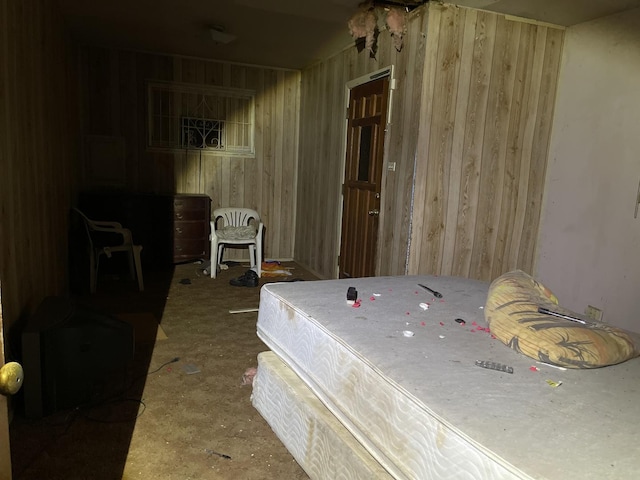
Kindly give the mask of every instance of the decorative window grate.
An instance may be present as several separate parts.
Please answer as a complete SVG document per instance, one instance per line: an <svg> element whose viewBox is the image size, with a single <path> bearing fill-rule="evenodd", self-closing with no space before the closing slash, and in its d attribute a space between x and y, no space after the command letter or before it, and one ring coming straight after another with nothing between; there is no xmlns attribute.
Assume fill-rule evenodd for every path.
<svg viewBox="0 0 640 480"><path fill-rule="evenodd" d="M223 127L224 123L223 121L190 117L182 117L182 148L208 149L207 148L220 150L224 150L224 143L223 135L224 131Z"/></svg>
<svg viewBox="0 0 640 480"><path fill-rule="evenodd" d="M150 149L163 151L194 149L215 155L240 156L255 156L254 137L255 113L254 106L255 92L246 90L211 87L196 85L154 82L148 84L148 145Z"/></svg>

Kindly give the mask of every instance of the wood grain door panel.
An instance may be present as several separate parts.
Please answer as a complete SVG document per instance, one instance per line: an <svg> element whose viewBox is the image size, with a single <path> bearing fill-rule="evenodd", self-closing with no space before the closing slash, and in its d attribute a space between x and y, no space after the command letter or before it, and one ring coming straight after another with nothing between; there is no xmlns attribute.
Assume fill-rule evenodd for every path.
<svg viewBox="0 0 640 480"><path fill-rule="evenodd" d="M384 142L384 130L386 123L389 83L388 76L353 88L350 93L347 132L347 146L343 192L343 208L339 274L340 278L374 276L376 267L375 263L379 218L381 183Z"/></svg>

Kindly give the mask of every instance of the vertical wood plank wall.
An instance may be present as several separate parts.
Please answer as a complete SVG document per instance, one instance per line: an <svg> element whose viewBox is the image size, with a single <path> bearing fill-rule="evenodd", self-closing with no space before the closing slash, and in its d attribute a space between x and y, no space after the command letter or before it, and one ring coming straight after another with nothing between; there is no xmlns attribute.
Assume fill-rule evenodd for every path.
<svg viewBox="0 0 640 480"><path fill-rule="evenodd" d="M341 185L343 176L346 108L346 82L394 64L397 88L393 93L392 117L387 133L385 161L396 161L396 172L389 172L384 168L381 200L382 204L378 253L379 274L404 274L407 248L414 159L418 128L419 100L421 96L426 24L425 10L420 9L410 15L408 32L401 52L396 51L387 32L381 32L378 38L378 51L374 59L365 51L359 53L355 47L348 48L327 60L311 66L302 72L300 149L295 259L323 278L334 278L336 274L337 257L339 250L339 230L341 219Z"/></svg>
<svg viewBox="0 0 640 480"><path fill-rule="evenodd" d="M507 271L518 268L532 273L543 191L551 125L564 31L560 29L513 20L491 13L444 5L431 5L428 31L428 51L425 64L425 98L419 120L421 126L418 144L414 220L411 242L409 273L430 273L490 280Z"/></svg>
<svg viewBox="0 0 640 480"><path fill-rule="evenodd" d="M45 296L66 294L68 282L67 266L69 209L76 182L77 154L77 106L72 45L65 29L56 2L52 0L0 0L0 279L2 291L2 306L5 336L17 335L13 327L34 311ZM12 359L11 347L15 342L5 344L7 358Z"/></svg>
<svg viewBox="0 0 640 480"><path fill-rule="evenodd" d="M378 37L379 49L375 59L353 47L302 71L300 148L295 259L324 278L335 278L339 247L340 197L343 164L345 83L394 63L397 88L393 93L392 118L387 132L385 162L396 162L396 172L384 172L377 275L394 275L422 273L446 274L488 280L516 267L531 272L535 251L555 93L563 36L562 29L522 22L496 14L448 5L430 4L411 13L403 51L395 52L385 31Z"/></svg>
<svg viewBox="0 0 640 480"><path fill-rule="evenodd" d="M121 187L129 191L167 194L176 193L203 193L212 197L212 210L219 207L236 206L254 208L260 213L265 224L265 258L293 259L299 118L300 72L296 71L236 64L173 56L113 50L93 47L81 47L80 63L83 105L82 127L83 135L101 135L123 137L125 146L126 170ZM201 155L197 152L163 153L147 151L146 82L155 80L256 90L255 158ZM82 189L96 188L90 176L84 172ZM246 255L244 248L238 255Z"/></svg>

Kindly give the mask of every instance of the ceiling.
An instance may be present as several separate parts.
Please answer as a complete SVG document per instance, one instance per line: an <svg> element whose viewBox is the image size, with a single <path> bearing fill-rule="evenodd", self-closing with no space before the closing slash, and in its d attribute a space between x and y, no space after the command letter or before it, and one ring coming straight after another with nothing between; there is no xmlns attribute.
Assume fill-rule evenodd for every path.
<svg viewBox="0 0 640 480"><path fill-rule="evenodd" d="M353 43L347 29L347 22L362 0L116 0L98 1L76 0L58 0L66 22L74 37L79 43L124 49L172 54L286 68L299 69L326 57ZM568 26L640 6L640 0L459 0L452 3ZM226 44L216 43L209 32L213 26L237 38ZM397 4L416 5L425 0L395 0Z"/></svg>

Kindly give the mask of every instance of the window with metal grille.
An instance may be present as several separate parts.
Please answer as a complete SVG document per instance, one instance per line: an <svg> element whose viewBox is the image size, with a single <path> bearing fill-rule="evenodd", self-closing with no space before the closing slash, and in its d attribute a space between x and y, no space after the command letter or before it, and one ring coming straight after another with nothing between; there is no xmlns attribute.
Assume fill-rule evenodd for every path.
<svg viewBox="0 0 640 480"><path fill-rule="evenodd" d="M153 150L187 150L192 149L215 155L238 156L254 156L254 136L255 114L254 105L255 91L204 86L198 85L154 82L148 84L148 147Z"/></svg>

